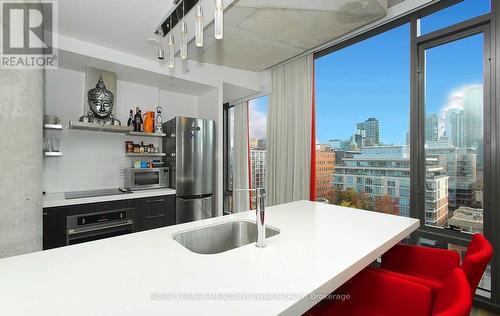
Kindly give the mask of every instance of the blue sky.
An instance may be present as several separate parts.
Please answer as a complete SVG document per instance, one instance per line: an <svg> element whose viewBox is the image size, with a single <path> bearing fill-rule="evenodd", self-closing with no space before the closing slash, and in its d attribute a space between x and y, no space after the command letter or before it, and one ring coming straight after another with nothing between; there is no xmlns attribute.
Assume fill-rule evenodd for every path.
<svg viewBox="0 0 500 316"><path fill-rule="evenodd" d="M268 104L268 96L265 96L249 101L249 114L250 118L249 127L249 139L262 139L266 138L266 124Z"/></svg>
<svg viewBox="0 0 500 316"><path fill-rule="evenodd" d="M380 120L381 134L381 141L388 144L404 144L409 122L410 89L409 68L409 24L397 28L315 60L316 82L316 118L317 140L323 144L334 138L347 139L355 132L357 122L363 121L369 117L375 117ZM481 84L483 79L483 67L482 63L483 39L478 35L448 45L431 49L427 54L427 70L426 113L439 113L450 101L450 96L456 95L462 87L473 84ZM424 34L488 12L490 8L489 0L466 0L461 3L422 19L421 28Z"/></svg>

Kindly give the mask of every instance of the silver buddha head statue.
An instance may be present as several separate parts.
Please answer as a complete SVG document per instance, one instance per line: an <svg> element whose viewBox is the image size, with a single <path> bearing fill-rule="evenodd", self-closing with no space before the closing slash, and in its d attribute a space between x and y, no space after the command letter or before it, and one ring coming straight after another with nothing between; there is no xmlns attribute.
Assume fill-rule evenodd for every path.
<svg viewBox="0 0 500 316"><path fill-rule="evenodd" d="M88 91L88 102L90 109L95 117L101 119L109 118L112 113L113 107L114 97L112 92L106 89L103 79L102 75L101 75L97 84L96 83L96 87Z"/></svg>

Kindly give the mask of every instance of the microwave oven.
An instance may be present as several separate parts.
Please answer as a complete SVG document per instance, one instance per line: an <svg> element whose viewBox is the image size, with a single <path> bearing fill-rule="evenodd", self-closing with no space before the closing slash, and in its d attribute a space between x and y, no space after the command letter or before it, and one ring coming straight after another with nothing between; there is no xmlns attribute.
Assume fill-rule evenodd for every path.
<svg viewBox="0 0 500 316"><path fill-rule="evenodd" d="M160 168L127 168L125 171L125 188L132 190L132 191L137 190L150 189L167 188L169 185L169 167L162 167Z"/></svg>

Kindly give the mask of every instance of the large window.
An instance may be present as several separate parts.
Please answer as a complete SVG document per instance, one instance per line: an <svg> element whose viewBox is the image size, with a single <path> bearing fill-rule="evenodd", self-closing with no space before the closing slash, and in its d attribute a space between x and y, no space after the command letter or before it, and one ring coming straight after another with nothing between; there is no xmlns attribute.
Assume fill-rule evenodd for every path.
<svg viewBox="0 0 500 316"><path fill-rule="evenodd" d="M465 0L457 4L434 13L426 16L420 19L420 31L422 35L447 27L452 25L490 12L491 10L491 0Z"/></svg>
<svg viewBox="0 0 500 316"><path fill-rule="evenodd" d="M454 250L463 255L473 233L484 233L492 242L496 252L500 252L498 233L500 221L496 210L500 209L495 173L499 159L494 144L500 137L500 121L493 97L498 93L490 81L498 75L493 61L499 61L499 44L494 41L500 23L491 24L491 19L499 14L490 14L492 1L486 0L465 0L452 5L453 1L443 1L376 30L362 35L316 54L315 66L317 151L317 196L333 204L386 213L419 218L422 226L412 237L412 242L427 246ZM477 293L498 305L500 301L500 262L498 256L485 272ZM496 25L496 32L489 29Z"/></svg>
<svg viewBox="0 0 500 316"><path fill-rule="evenodd" d="M425 198L426 225L442 227L451 227L471 233L483 232L483 177L484 167L483 132L484 128L483 109L483 94L484 34L480 33L435 46L431 43L422 46L422 71L424 71L423 100L425 107L425 146L426 160L428 165Z"/></svg>
<svg viewBox="0 0 500 316"><path fill-rule="evenodd" d="M266 156L266 145L267 141L266 134L267 119L268 99L267 95L250 101L249 102L249 139L250 159L251 169L250 167L251 185L252 188L265 188ZM253 210L256 206L255 195L252 195L251 205Z"/></svg>
<svg viewBox="0 0 500 316"><path fill-rule="evenodd" d="M485 189L492 185L484 180L491 167L486 157L487 152L485 135L489 135L491 131L486 119L491 105L487 93L490 89L489 76L486 75L486 66L489 72L490 26L487 19L475 23L465 22L440 30L439 34L426 36L422 41L417 39L418 91L418 105L424 117L424 157L419 157L421 165L426 164L426 187L423 196L423 210L420 210L420 217L429 229L423 231L441 233L447 228L445 235L464 238L468 234L484 232L485 223L485 212L492 211L485 208ZM489 12L489 0L466 1L434 14L443 17L435 20L432 15L421 20L422 25L429 27L443 25L439 21L461 22L476 15ZM483 296L490 297L492 275L490 265L484 275L477 293ZM434 243L443 245L464 255L466 248L435 238ZM460 10L468 6L468 11Z"/></svg>
<svg viewBox="0 0 500 316"><path fill-rule="evenodd" d="M410 183L410 150L409 143L410 81L409 65L410 51L410 26L406 24L315 60L317 152L317 197L335 204L406 216L410 216L410 198L408 194Z"/></svg>
<svg viewBox="0 0 500 316"><path fill-rule="evenodd" d="M263 96L258 98L248 101L248 114L249 128L248 133L249 155L248 159L249 163L250 188L261 188L265 187L266 155L266 133L267 119L268 97ZM224 113L225 123L225 133L224 137L225 141L225 186L224 213L232 213L234 211L232 200L233 189L234 145L234 129L239 127L234 125L234 105L226 104ZM252 208L255 208L255 195L251 195L252 198L251 203Z"/></svg>

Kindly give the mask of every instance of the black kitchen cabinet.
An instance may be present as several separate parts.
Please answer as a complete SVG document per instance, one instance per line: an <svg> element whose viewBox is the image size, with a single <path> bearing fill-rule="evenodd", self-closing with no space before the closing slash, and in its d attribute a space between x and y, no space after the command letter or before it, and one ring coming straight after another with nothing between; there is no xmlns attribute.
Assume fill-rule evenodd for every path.
<svg viewBox="0 0 500 316"><path fill-rule="evenodd" d="M171 195L169 196L163 196L140 199L136 200L136 210L135 217L136 231L140 231L158 228L175 224L175 197Z"/></svg>
<svg viewBox="0 0 500 316"><path fill-rule="evenodd" d="M133 232L142 231L150 229L158 228L175 224L175 195L167 195L148 198L134 199L85 204L47 208L43 209L43 249L46 250L67 245L67 217L75 215L81 215L93 213L110 212L124 210L131 212L133 221Z"/></svg>

